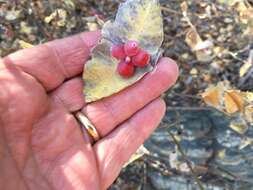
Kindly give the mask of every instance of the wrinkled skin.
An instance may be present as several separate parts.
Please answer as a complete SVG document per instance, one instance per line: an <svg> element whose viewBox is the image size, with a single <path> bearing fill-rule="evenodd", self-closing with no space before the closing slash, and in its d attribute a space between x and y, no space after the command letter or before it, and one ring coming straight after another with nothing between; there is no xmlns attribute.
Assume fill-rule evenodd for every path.
<svg viewBox="0 0 253 190"><path fill-rule="evenodd" d="M83 69L83 65L89 57L90 50L97 42L100 37L99 31L91 33L84 33L65 39L55 41L29 49L19 51L0 60L0 189L11 190L33 189L76 190L84 189L93 190L106 189L111 185L119 173L122 166L158 125L165 112L165 103L158 97L175 82L178 74L176 63L166 57L161 59L156 70L131 87L109 98L87 105L83 99L82 90L83 83L80 75ZM73 113L80 110L93 122L101 136L101 140L92 145L87 134L81 132L80 126Z"/></svg>

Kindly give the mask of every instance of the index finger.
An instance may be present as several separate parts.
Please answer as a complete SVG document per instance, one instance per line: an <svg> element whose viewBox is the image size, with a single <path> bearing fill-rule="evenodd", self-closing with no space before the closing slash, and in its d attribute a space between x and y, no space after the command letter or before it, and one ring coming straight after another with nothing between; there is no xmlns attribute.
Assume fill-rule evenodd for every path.
<svg viewBox="0 0 253 190"><path fill-rule="evenodd" d="M12 64L16 66L25 72L31 75L37 79L44 87L48 92L62 84L65 79L71 78L79 74L83 71L83 66L85 62L89 59L91 49L94 47L100 38L100 31L95 32L87 32L76 35L63 39L57 40L28 49L21 50L8 56L3 59L4 64Z"/></svg>

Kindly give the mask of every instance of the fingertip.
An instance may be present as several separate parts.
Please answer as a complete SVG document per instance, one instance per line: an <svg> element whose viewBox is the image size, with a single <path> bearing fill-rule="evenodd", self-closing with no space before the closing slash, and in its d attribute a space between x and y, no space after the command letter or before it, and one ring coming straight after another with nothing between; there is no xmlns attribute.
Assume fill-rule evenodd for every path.
<svg viewBox="0 0 253 190"><path fill-rule="evenodd" d="M90 49L94 47L98 42L101 38L101 31L99 30L96 31L88 32L81 33L80 36L80 37L88 47Z"/></svg>
<svg viewBox="0 0 253 190"><path fill-rule="evenodd" d="M161 112L161 113L164 117L166 110L166 105L165 101L161 98L160 98L156 101L158 101Z"/></svg>
<svg viewBox="0 0 253 190"><path fill-rule="evenodd" d="M178 78L179 73L179 69L177 63L173 60L167 57L164 57L160 59L158 64L158 68L161 73L165 76L167 76L167 80L170 80L167 82L171 85L175 84Z"/></svg>

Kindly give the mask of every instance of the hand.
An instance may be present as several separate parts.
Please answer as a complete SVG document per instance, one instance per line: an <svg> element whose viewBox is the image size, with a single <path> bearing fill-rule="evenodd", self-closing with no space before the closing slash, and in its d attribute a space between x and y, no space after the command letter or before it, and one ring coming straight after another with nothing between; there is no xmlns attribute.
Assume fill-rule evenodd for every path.
<svg viewBox="0 0 253 190"><path fill-rule="evenodd" d="M83 189L92 190L106 189L111 185L119 173L123 165L151 133L158 125L165 112L165 103L158 97L175 83L178 73L178 69L175 63L168 58L162 58L159 62L157 69L132 86L118 94L97 102L86 104L82 94L83 84L81 77L84 62L89 58L90 50L97 42L100 37L100 32L90 32L55 41L29 49L19 51L0 60L0 189L28 189L79 190ZM73 113L81 109L84 114L93 122L102 138L92 146L85 138Z"/></svg>

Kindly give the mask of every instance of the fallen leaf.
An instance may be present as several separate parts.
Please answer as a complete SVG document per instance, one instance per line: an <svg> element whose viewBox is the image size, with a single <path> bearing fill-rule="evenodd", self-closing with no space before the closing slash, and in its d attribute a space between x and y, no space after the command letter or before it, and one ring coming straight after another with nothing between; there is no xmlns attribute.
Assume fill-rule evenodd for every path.
<svg viewBox="0 0 253 190"><path fill-rule="evenodd" d="M239 1L235 3L234 6L239 13L239 19L241 23L244 26L241 28L245 28L244 33L244 34L248 35L252 35L253 31L253 8L251 4L246 1L241 1L237 0Z"/></svg>
<svg viewBox="0 0 253 190"><path fill-rule="evenodd" d="M21 48L23 49L35 47L33 45L29 43L22 40L18 40L18 42Z"/></svg>
<svg viewBox="0 0 253 190"><path fill-rule="evenodd" d="M197 75L198 74L198 70L196 68L192 68L190 72L191 75Z"/></svg>
<svg viewBox="0 0 253 190"><path fill-rule="evenodd" d="M87 24L89 32L90 31L97 31L99 29L99 25L97 23L93 22L88 22Z"/></svg>
<svg viewBox="0 0 253 190"><path fill-rule="evenodd" d="M244 102L243 98L240 93L239 91L235 90L228 90L230 91L225 91L224 97L224 101L225 107L227 113L232 114L238 111L243 112L244 108Z"/></svg>
<svg viewBox="0 0 253 190"><path fill-rule="evenodd" d="M85 102L92 102L111 95L120 91L133 84L143 77L147 73L153 70L159 56L159 50L163 40L163 24L159 2L158 0L129 0L120 5L115 21L109 21L104 24L102 31L102 41L94 49L92 53L92 58L85 66L83 77L85 82L84 90ZM116 72L116 68L119 61L112 57L111 58L110 50L113 44L120 44L130 40L134 40L138 42L141 48L147 51L152 55L151 64L143 69L137 69L137 70L134 76L128 79L123 78Z"/></svg>
<svg viewBox="0 0 253 190"><path fill-rule="evenodd" d="M243 138L240 145L239 149L241 150L245 148L250 145L252 145L253 141L253 139L251 138L246 138L248 137L244 138Z"/></svg>
<svg viewBox="0 0 253 190"><path fill-rule="evenodd" d="M226 154L226 150L224 149L222 150L220 150L217 155L219 159L223 160L225 158Z"/></svg>
<svg viewBox="0 0 253 190"><path fill-rule="evenodd" d="M13 10L15 9L8 11L7 12L5 16L5 19L8 21L13 21L19 18L20 16L21 11L19 10Z"/></svg>
<svg viewBox="0 0 253 190"><path fill-rule="evenodd" d="M181 9L184 17L186 17L187 16L188 6L186 1L184 1L184 2L180 4Z"/></svg>
<svg viewBox="0 0 253 190"><path fill-rule="evenodd" d="M253 105L250 105L246 107L245 110L245 116L246 120L250 123L253 123Z"/></svg>
<svg viewBox="0 0 253 190"><path fill-rule="evenodd" d="M142 145L136 152L132 157L131 155L131 157L127 163L126 164L125 163L123 167L125 168L126 167L130 164L139 159L145 155L149 155L151 153Z"/></svg>
<svg viewBox="0 0 253 190"><path fill-rule="evenodd" d="M212 60L213 59L212 52L213 43L209 40L203 41L198 33L195 28L196 27L192 28L193 27L191 24L191 27L187 33L186 36L185 40L187 44L191 47L192 51L196 53L196 56L199 61L204 62L208 62Z"/></svg>
<svg viewBox="0 0 253 190"><path fill-rule="evenodd" d="M242 135L246 133L245 132L248 130L248 126L247 124L244 120L240 119L238 120L232 120L230 124L230 128L234 130L236 132Z"/></svg>
<svg viewBox="0 0 253 190"><path fill-rule="evenodd" d="M229 6L235 6L233 5L239 1L241 0L218 0L219 3L225 4Z"/></svg>
<svg viewBox="0 0 253 190"><path fill-rule="evenodd" d="M32 28L29 26L28 25L26 22L21 22L20 25L20 32L28 35L32 33Z"/></svg>
<svg viewBox="0 0 253 190"><path fill-rule="evenodd" d="M76 6L75 7L75 3L71 0L64 0L63 3L69 8L74 10Z"/></svg>
<svg viewBox="0 0 253 190"><path fill-rule="evenodd" d="M193 51L195 48L198 44L203 43L203 41L195 29L190 28L186 35L186 40L185 38L186 43L190 46Z"/></svg>
<svg viewBox="0 0 253 190"><path fill-rule="evenodd" d="M233 119L233 120L230 126L231 128L241 134L243 134L248 128L248 123L249 123L253 124L253 93L251 92L242 92L238 90L234 89L231 88L228 82L225 81L221 82L216 86L212 86L206 89L206 90L202 95L203 100L206 104L215 108L220 111L225 113L229 116L232 116L238 119Z"/></svg>
<svg viewBox="0 0 253 190"><path fill-rule="evenodd" d="M207 89L206 90L202 95L202 97L205 103L210 106L217 108L215 109L220 109L220 105L221 93L220 89L217 87L211 87Z"/></svg>
<svg viewBox="0 0 253 190"><path fill-rule="evenodd" d="M67 17L67 13L66 10L62 9L56 9L53 13L46 17L45 16L44 22L48 24L49 23L53 21L54 20L56 21L57 25L58 26L63 27L61 26L65 26Z"/></svg>
<svg viewBox="0 0 253 190"><path fill-rule="evenodd" d="M252 64L248 62L245 62L240 69L239 73L240 77L243 77L248 71L252 66Z"/></svg>
<svg viewBox="0 0 253 190"><path fill-rule="evenodd" d="M240 94L244 97L245 101L247 101L249 103L253 103L253 92L243 92Z"/></svg>

